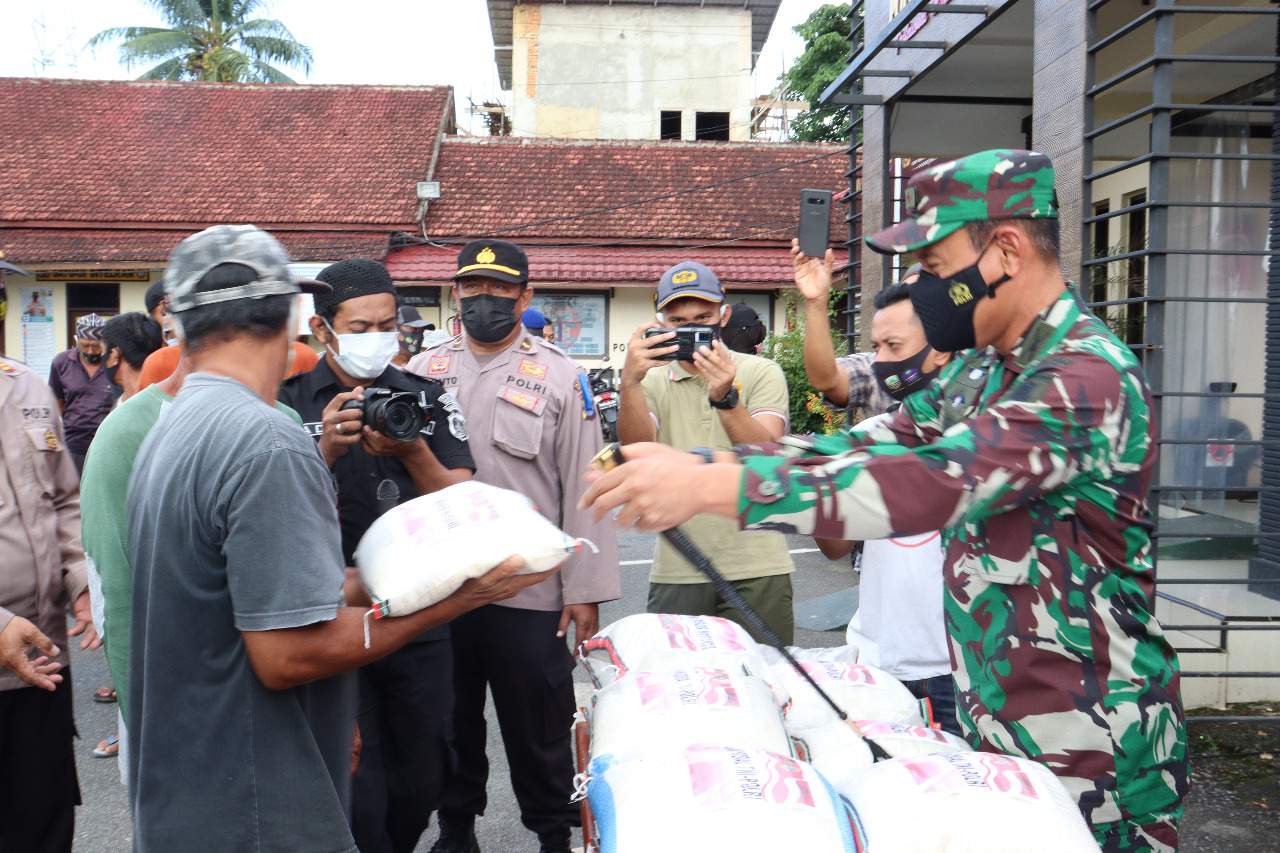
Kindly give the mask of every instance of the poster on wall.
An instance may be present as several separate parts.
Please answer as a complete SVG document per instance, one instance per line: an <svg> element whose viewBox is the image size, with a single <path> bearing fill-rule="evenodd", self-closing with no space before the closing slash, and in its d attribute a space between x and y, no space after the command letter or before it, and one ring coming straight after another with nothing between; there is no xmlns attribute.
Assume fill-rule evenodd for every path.
<svg viewBox="0 0 1280 853"><path fill-rule="evenodd" d="M38 376L47 377L55 354L54 333L54 298L52 288L36 287L23 287L19 289L23 353L22 359Z"/></svg>
<svg viewBox="0 0 1280 853"><path fill-rule="evenodd" d="M603 294L534 294L531 306L541 311L554 328L556 344L572 356L587 358L600 358L606 354L608 338L607 319L607 296Z"/></svg>

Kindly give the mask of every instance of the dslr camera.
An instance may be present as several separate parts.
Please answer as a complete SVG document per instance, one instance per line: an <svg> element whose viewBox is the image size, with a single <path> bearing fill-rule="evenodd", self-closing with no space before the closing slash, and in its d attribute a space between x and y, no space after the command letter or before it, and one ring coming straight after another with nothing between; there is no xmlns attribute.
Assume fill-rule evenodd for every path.
<svg viewBox="0 0 1280 853"><path fill-rule="evenodd" d="M419 395L413 392L399 392L384 388L372 388L364 390L364 400L350 400L341 405L340 410L362 410L362 424L399 441L410 442L417 440L421 431L425 429L432 416L433 407L424 405L420 402Z"/></svg>
<svg viewBox="0 0 1280 853"><path fill-rule="evenodd" d="M690 324L672 328L649 329L645 331L644 338L650 338L673 331L677 334L675 338L664 342L664 347L673 344L679 345L677 350L668 354L653 356L661 360L669 360L692 361L694 352L702 346L711 346L717 332L713 326Z"/></svg>

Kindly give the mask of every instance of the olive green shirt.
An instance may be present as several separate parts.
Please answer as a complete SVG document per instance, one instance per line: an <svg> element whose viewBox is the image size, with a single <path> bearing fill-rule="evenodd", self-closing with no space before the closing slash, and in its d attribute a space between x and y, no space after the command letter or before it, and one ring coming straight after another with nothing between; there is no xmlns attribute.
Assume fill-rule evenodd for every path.
<svg viewBox="0 0 1280 853"><path fill-rule="evenodd" d="M710 405L706 379L689 372L679 361L651 369L640 383L656 426L658 442L686 451L698 446L728 451L733 445L721 422L719 411ZM709 515L698 515L680 527L727 579L734 580L792 573L794 568L782 533L740 531L736 520ZM789 399L785 377L779 365L765 358L734 352L733 359L737 370L734 383L740 394L739 404L753 417L775 415L783 420L784 432L789 426ZM708 579L678 554L666 540L659 537L650 582L677 584L705 583Z"/></svg>

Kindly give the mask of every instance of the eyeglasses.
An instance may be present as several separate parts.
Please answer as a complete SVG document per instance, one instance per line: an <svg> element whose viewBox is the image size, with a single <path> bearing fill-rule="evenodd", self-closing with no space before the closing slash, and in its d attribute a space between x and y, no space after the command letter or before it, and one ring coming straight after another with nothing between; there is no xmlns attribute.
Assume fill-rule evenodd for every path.
<svg viewBox="0 0 1280 853"><path fill-rule="evenodd" d="M493 279L475 278L477 279L466 279L456 282L455 286L459 294L464 297L474 296L484 294L507 298L516 298L523 289L522 285L498 281Z"/></svg>

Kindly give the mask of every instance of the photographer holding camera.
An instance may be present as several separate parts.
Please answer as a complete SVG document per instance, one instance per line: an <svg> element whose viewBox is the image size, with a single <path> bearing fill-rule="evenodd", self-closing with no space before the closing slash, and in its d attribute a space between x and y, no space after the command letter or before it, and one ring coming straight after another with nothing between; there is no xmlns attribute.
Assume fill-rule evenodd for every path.
<svg viewBox="0 0 1280 853"><path fill-rule="evenodd" d="M330 265L318 275L334 292L315 296L315 314L310 321L312 332L326 347L326 355L312 370L289 379L280 388L279 399L299 412L337 484L343 553L349 566L360 538L379 515L391 506L470 478L475 468L466 440L466 424L457 402L438 381L409 374L389 365L398 351L396 294L386 267L376 261L354 258ZM452 713L452 653L447 625L428 631L401 649L359 671L359 727L362 743L359 766L353 781L352 832L361 851L412 851L439 799L446 769L452 762L448 720Z"/></svg>
<svg viewBox="0 0 1280 853"><path fill-rule="evenodd" d="M729 450L733 445L775 442L787 431L789 420L788 391L784 374L776 363L758 356L730 351L720 337L732 314L717 275L703 264L685 261L664 272L657 289L658 322L640 325L628 344L622 377L618 432L622 444L656 441L686 451ZM740 531L731 520L704 514L682 525L682 529L788 644L794 635L791 574L795 570L782 534ZM651 574L647 610L652 613L717 616L740 622L740 616L719 597L705 577L660 537Z"/></svg>

